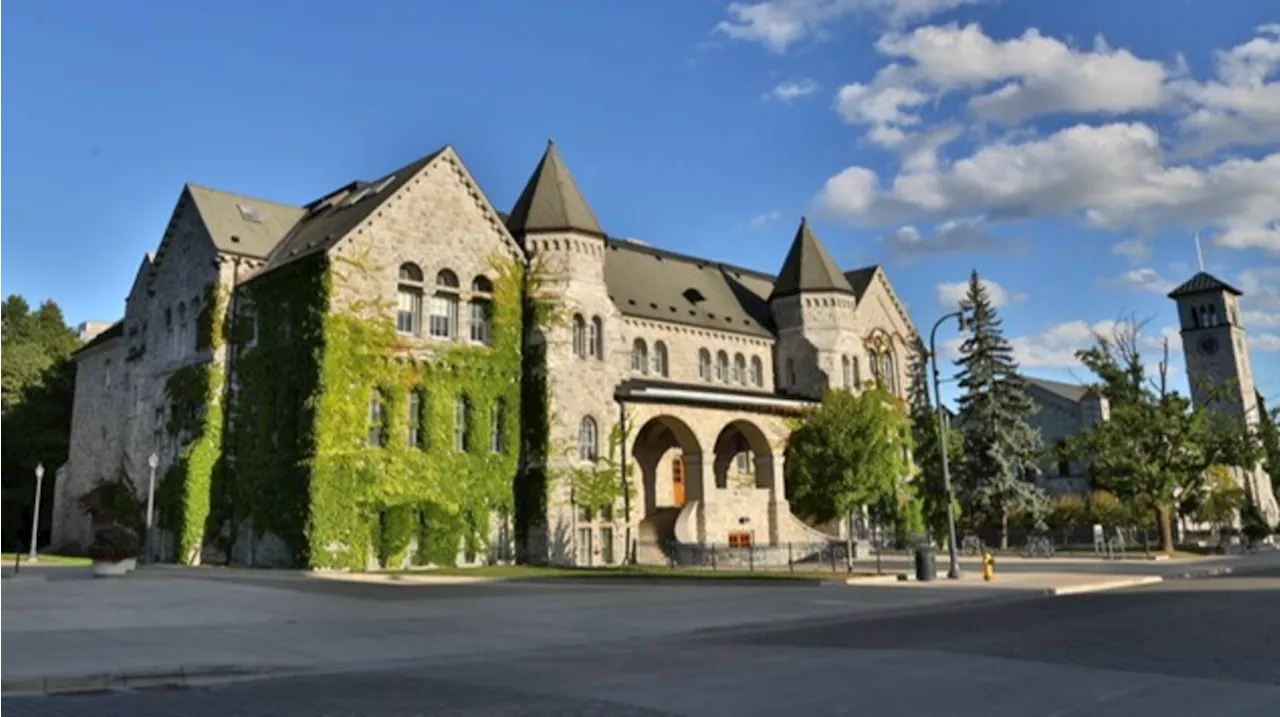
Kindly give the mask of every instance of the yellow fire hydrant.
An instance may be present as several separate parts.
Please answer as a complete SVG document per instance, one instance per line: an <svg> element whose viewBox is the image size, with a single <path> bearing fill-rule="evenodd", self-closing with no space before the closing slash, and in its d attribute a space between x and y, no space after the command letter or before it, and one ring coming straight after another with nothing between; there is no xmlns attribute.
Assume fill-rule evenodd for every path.
<svg viewBox="0 0 1280 717"><path fill-rule="evenodd" d="M983 557L983 580L989 582L994 579L994 572L995 556L989 552L984 552Z"/></svg>

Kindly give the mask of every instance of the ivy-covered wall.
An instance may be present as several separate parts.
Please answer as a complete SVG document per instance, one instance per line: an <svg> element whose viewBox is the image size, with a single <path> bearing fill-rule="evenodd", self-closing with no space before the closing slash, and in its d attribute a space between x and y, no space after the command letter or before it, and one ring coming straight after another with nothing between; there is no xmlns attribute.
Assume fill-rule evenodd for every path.
<svg viewBox="0 0 1280 717"><path fill-rule="evenodd" d="M296 566L363 569L373 561L395 567L407 561L453 564L461 548L482 553L487 546L491 514L510 516L514 509L513 489L523 443L521 387L525 268L516 262L495 263L492 345L410 343L396 333L390 306L369 302L332 313L329 299L334 282L347 281L353 272L392 277L393 271L355 259L318 256L282 268L248 284L242 292L256 318L256 343L250 345L255 328L246 320L237 328L235 366L239 387L229 475L236 523L250 518L256 535L268 530L288 544ZM455 418L461 398L467 399L466 451L456 449ZM420 438L410 442L411 407L415 399ZM375 427L370 406L376 390L382 419Z"/></svg>

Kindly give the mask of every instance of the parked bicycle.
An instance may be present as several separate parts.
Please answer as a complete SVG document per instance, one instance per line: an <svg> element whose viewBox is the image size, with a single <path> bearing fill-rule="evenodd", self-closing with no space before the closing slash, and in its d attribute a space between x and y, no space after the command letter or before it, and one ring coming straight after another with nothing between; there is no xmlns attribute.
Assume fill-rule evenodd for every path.
<svg viewBox="0 0 1280 717"><path fill-rule="evenodd" d="M981 538L973 534L963 537L961 548L964 554L968 556L974 556L982 554L985 546Z"/></svg>
<svg viewBox="0 0 1280 717"><path fill-rule="evenodd" d="M1053 557L1054 551L1054 547L1052 542L1048 536L1044 535L1036 535L1028 538L1026 543L1022 552L1022 557L1040 557L1049 558Z"/></svg>

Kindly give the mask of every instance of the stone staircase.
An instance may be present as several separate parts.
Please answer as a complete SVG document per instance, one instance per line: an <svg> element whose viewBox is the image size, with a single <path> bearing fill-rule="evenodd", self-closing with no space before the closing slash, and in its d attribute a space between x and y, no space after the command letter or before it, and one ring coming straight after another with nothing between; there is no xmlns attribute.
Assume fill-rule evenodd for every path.
<svg viewBox="0 0 1280 717"><path fill-rule="evenodd" d="M675 525L682 509L678 507L664 507L658 509L639 523L637 533L636 561L641 564L661 564L667 562L668 557L662 546L675 542Z"/></svg>

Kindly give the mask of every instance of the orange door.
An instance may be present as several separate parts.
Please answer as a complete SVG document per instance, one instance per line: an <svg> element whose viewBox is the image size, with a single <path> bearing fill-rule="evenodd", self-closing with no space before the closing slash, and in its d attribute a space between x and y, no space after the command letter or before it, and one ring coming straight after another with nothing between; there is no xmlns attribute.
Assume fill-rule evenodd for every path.
<svg viewBox="0 0 1280 717"><path fill-rule="evenodd" d="M678 456L673 459L672 468L673 490L673 502L675 506L684 506L686 498L685 488L686 466L683 456Z"/></svg>

